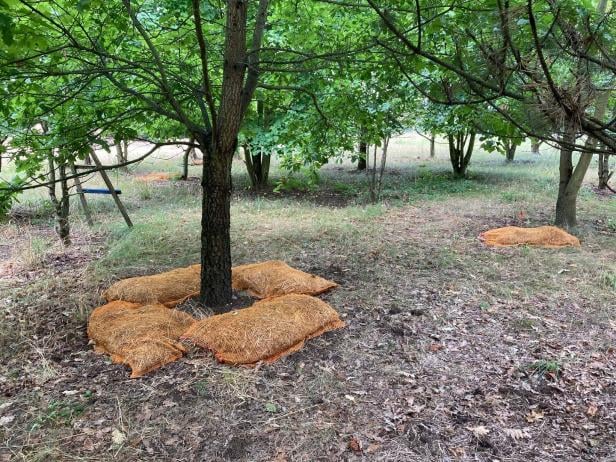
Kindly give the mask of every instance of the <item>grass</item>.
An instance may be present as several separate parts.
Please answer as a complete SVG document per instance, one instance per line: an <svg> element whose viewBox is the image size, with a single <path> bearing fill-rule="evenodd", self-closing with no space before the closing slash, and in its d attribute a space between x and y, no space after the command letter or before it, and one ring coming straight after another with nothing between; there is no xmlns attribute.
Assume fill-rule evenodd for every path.
<svg viewBox="0 0 616 462"><path fill-rule="evenodd" d="M593 193L595 171L590 171L579 201L581 248L555 251L535 248L485 249L476 238L483 230L508 224L531 225L551 223L557 183L557 158L548 151L538 158L521 150L517 163L506 165L501 157L479 152L465 180L453 180L444 150L432 161L415 138L393 142L381 203L368 204L368 177L347 163L326 165L316 181L300 174L290 177L273 165L271 190L256 195L247 191L248 181L241 160L233 165L232 254L234 264L280 258L299 268L338 281L341 287L324 296L348 324L345 329L306 342L304 349L275 364L249 369L218 365L205 350L190 350L187 357L139 380L128 380L126 369L93 352L85 333L88 315L102 300L99 293L113 280L198 262L201 196L198 180L143 184L120 172L111 176L136 226L129 231L109 196L88 196L96 224L89 230L73 200L74 245L66 250L55 243L52 218L44 197L33 191L21 198L20 216L0 225L0 256L16 266L3 283L0 312L0 411L16 418L7 428L0 426L0 457L8 450L15 460L201 460L238 459L262 461L280 460L346 460L351 436L360 438L370 460L448 460L459 447L479 460L537 460L537 454L556 454L567 460L607 457L612 449L614 395L604 392L614 371L610 345L615 341L613 298L616 281L614 246L616 206L614 199ZM532 437L523 444L508 440L501 428L518 428L531 405L549 406L541 425L523 425ZM180 170L179 159L154 159L134 167L131 174ZM467 427L489 426L489 445L480 447ZM571 442L584 441L589 427L598 446L580 448ZM114 446L111 430L118 428L127 439ZM586 413L589 402L596 403L601 420ZM190 167L189 177L199 176L199 167ZM103 186L93 177L88 186ZM272 191L282 178L284 187Z"/></svg>
<svg viewBox="0 0 616 462"><path fill-rule="evenodd" d="M541 377L545 377L547 375L556 378L561 374L562 370L562 365L558 361L554 360L549 360L543 359L535 362L530 365L528 369L534 374Z"/></svg>
<svg viewBox="0 0 616 462"><path fill-rule="evenodd" d="M91 397L91 393L86 393L83 400L73 401L67 400L55 401L57 400L52 400L42 414L37 417L32 424L31 429L35 430L45 426L53 425L57 426L58 425L68 426L72 424L74 420L84 413Z"/></svg>

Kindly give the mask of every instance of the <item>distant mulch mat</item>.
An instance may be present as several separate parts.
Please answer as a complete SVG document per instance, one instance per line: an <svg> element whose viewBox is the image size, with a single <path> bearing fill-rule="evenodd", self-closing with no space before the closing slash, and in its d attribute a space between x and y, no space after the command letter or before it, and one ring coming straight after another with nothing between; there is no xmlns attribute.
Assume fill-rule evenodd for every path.
<svg viewBox="0 0 616 462"><path fill-rule="evenodd" d="M189 298L198 294L200 289L200 270L201 266L197 264L153 275L129 278L118 281L103 292L103 297L108 301L121 300L140 304L155 303L161 303L168 307L173 307Z"/></svg>
<svg viewBox="0 0 616 462"><path fill-rule="evenodd" d="M576 247L580 247L580 242L578 238L555 226L543 226L532 228L526 228L511 226L493 229L480 234L479 239L488 246L502 247L523 245L534 246L549 248Z"/></svg>
<svg viewBox="0 0 616 462"><path fill-rule="evenodd" d="M142 182L148 182L169 181L171 178L171 174L166 172L156 172L152 173L135 176L135 180Z"/></svg>
<svg viewBox="0 0 616 462"><path fill-rule="evenodd" d="M196 321L188 314L172 308L188 298L199 294L201 265L194 265L158 274L119 280L102 294L110 303L97 308L91 314L88 325L88 335L95 344L95 351L109 354L114 362L130 365L133 372L131 377L138 377L163 365L181 358L187 350L178 340L182 339L212 351L218 360L225 363L253 365L260 361L271 362L301 349L306 340L345 326L336 311L328 304L310 295L317 295L338 286L335 282L292 268L280 260L233 267L233 287L264 299L246 308Z"/></svg>
<svg viewBox="0 0 616 462"><path fill-rule="evenodd" d="M186 351L185 347L177 340L195 321L193 317L184 312L168 308L161 304L143 305L120 301L113 301L94 310L89 319L87 332L89 337L95 344L95 351L110 355L113 362L128 365L132 370L131 378L139 377L168 363L175 361L183 356Z"/></svg>
<svg viewBox="0 0 616 462"><path fill-rule="evenodd" d="M340 320L338 314L331 306L319 299L308 295L292 294L259 301L248 308L214 316L195 322L181 337L201 347L211 350L219 361L224 363L253 365L260 361L271 363L282 357L297 351L304 345L305 340L318 336L328 331L344 327L344 322Z"/></svg>
<svg viewBox="0 0 616 462"><path fill-rule="evenodd" d="M288 294L299 294L318 295L338 286L335 282L293 268L282 261L274 260L260 263L241 265L233 268L232 274L233 288L237 290L245 290L252 295L258 298L264 298L280 296Z"/></svg>

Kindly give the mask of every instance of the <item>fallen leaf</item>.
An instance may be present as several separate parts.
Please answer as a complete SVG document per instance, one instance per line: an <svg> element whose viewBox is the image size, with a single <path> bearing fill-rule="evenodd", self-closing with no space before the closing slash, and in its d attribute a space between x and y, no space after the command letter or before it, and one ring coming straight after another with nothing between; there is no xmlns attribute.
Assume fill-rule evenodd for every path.
<svg viewBox="0 0 616 462"><path fill-rule="evenodd" d="M597 414L598 410L598 406L596 404L592 403L588 406L586 413L590 416L593 417Z"/></svg>
<svg viewBox="0 0 616 462"><path fill-rule="evenodd" d="M278 451L275 457L271 462L288 462L288 459L285 452L283 451Z"/></svg>
<svg viewBox="0 0 616 462"><path fill-rule="evenodd" d="M121 446L124 442L126 439L126 435L120 430L116 428L115 427L112 431L112 435L111 436L112 440L112 444L115 446Z"/></svg>
<svg viewBox="0 0 616 462"><path fill-rule="evenodd" d="M429 348L430 351L432 352L436 352L442 350L444 347L444 345L440 343L432 343Z"/></svg>
<svg viewBox="0 0 616 462"><path fill-rule="evenodd" d="M505 434L515 440L525 439L530 437L530 435L527 430L523 429L519 429L507 428L503 430Z"/></svg>
<svg viewBox="0 0 616 462"><path fill-rule="evenodd" d="M526 417L526 421L530 423L533 423L538 421L544 418L544 413L539 411L532 410Z"/></svg>
<svg viewBox="0 0 616 462"><path fill-rule="evenodd" d="M350 450L357 453L362 452L362 446L361 442L357 437L353 436L352 436L350 441L348 445Z"/></svg>
<svg viewBox="0 0 616 462"><path fill-rule="evenodd" d="M380 444L373 443L369 445L365 452L370 454L374 453L379 450L381 446Z"/></svg>
<svg viewBox="0 0 616 462"><path fill-rule="evenodd" d="M95 450L95 447L93 442L92 439L88 438L86 438L83 443L83 446L84 450L90 452Z"/></svg>
<svg viewBox="0 0 616 462"><path fill-rule="evenodd" d="M14 415L6 415L8 416L4 416L0 417L0 426L5 426L9 424L14 421L15 417Z"/></svg>
<svg viewBox="0 0 616 462"><path fill-rule="evenodd" d="M480 426L470 427L466 427L466 429L471 431L476 436L474 437L480 438L490 433L490 430L484 426L482 425L478 425Z"/></svg>

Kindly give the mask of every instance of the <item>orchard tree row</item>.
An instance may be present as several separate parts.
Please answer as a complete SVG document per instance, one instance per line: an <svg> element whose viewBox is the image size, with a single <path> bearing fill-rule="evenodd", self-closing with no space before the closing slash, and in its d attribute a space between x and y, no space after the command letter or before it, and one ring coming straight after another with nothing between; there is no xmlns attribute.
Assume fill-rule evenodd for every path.
<svg viewBox="0 0 616 462"><path fill-rule="evenodd" d="M219 2L194 0L0 0L0 136L3 158L15 162L17 174L0 182L0 207L6 211L17 194L27 189L49 187L58 217L68 220L68 182L104 169L121 168L141 160L162 145L179 143L203 155L201 245L202 249L201 302L223 308L231 299L230 212L232 158L241 147L252 186L258 190L267 183L271 155L279 156L283 167L293 171L305 166L316 169L333 158L351 155L361 169L366 167L371 146L383 146L383 167L389 138L412 128L433 140L437 136L447 140L454 175L464 177L475 146L500 152L512 161L517 147L529 136L535 147L544 142L560 150L560 182L555 188L557 226L576 227L576 198L593 156L600 156L602 183L608 183L607 158L616 151L615 99L612 90L616 81L616 20L608 0L453 0L443 3L424 0L228 0ZM116 165L87 165L94 146L118 150ZM153 142L153 150L135 159L128 159L126 144L130 139ZM60 185L61 196L56 198L56 184Z"/></svg>

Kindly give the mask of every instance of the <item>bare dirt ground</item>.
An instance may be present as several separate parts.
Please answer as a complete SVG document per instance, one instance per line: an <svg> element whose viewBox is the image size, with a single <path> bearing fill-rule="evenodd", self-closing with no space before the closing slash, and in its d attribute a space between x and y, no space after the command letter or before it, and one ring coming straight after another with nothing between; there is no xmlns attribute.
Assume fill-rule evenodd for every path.
<svg viewBox="0 0 616 462"><path fill-rule="evenodd" d="M348 212L343 203L268 208L268 198L235 204L234 263L280 258L299 268L337 281L341 287L322 297L340 312L348 327L309 341L303 350L276 363L255 368L235 368L217 364L210 354L196 348L185 358L140 379L129 379L127 369L93 352L85 333L88 312L100 303L105 282L92 276L92 266L107 254L105 233L76 226L71 250L48 248L38 265L26 265L19 245L53 232L49 228L28 223L4 226L0 251L2 259L0 329L0 460L241 461L548 461L616 461L616 320L613 278L616 259L616 234L603 218L587 210L580 234L583 248L558 250L519 248L494 250L483 247L476 237L483 230L508 224L538 225L549 222L549 204L538 203L521 214L519 204L502 202L498 197L473 195L388 207L370 215L357 207Z"/></svg>

